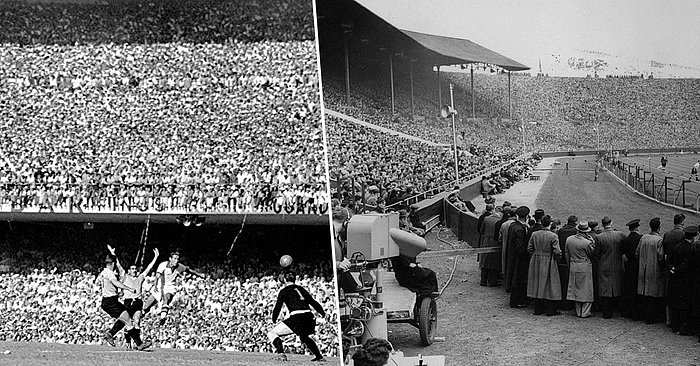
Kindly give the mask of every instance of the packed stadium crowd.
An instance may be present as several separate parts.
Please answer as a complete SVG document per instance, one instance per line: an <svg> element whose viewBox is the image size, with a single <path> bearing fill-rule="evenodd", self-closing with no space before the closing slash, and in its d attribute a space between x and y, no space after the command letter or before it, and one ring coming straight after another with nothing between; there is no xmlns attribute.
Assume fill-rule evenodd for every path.
<svg viewBox="0 0 700 366"><path fill-rule="evenodd" d="M174 2L166 0L153 0L146 2L130 0L117 0L101 1L85 0L81 2L46 2L36 3L20 1L3 3L0 7L4 20L0 43L31 44L45 44L130 43L213 42L220 43L235 40L246 42L255 42L263 40L283 41L314 40L314 22L311 2L292 2L288 0L271 0L264 3L237 0L231 1L206 0L194 1L190 0Z"/></svg>
<svg viewBox="0 0 700 366"><path fill-rule="evenodd" d="M526 128L526 138L533 149L541 151L561 151L597 148L595 127L600 129L600 147L627 148L644 148L685 147L696 146L699 137L694 127L700 119L700 109L693 101L699 98L700 82L696 79L658 79L543 77L516 76L511 78L513 118L517 123L538 123ZM475 74L476 117L508 118L507 76L500 74ZM469 74L449 73L447 79L454 82L459 91L456 95L460 103L471 103Z"/></svg>
<svg viewBox="0 0 700 366"><path fill-rule="evenodd" d="M482 247L500 247L502 252L480 255L481 285L494 287L503 284L506 292L510 293L510 308L524 308L534 303L534 315L556 316L562 310L575 310L575 315L581 318L589 318L600 312L605 320L618 314L631 320L644 321L648 324L666 323L672 331L681 335L700 335L700 245L698 225L685 222L685 215L678 213L673 218L673 228L661 228L661 218L634 219L626 223L627 231L616 230L612 218L605 216L600 222L579 220L576 215L569 216L564 223L538 208L532 215L528 206L512 206L508 201L499 205L489 204L480 216L478 225Z"/></svg>
<svg viewBox="0 0 700 366"><path fill-rule="evenodd" d="M187 258L187 265L209 275L207 279L188 277L181 281L173 302L169 321L163 326L159 324L155 310L144 318L141 327L146 337L154 341L156 347L165 348L252 352L273 352L273 346L268 342L267 333L274 325L271 318L277 295L284 283L279 264L271 260L259 258L260 248L248 248L238 247L232 256L216 260L213 252ZM0 340L50 342L73 344L101 344L105 328L112 320L100 308L100 289L96 282L96 274L100 269L99 261L94 260L107 252L82 251L63 254L53 246L37 249L32 247L18 250L12 254L3 252L0 267ZM335 293L330 262L308 257L309 261L297 263L290 269L297 277L296 283L304 287L325 308L326 316L317 320L317 332L315 337L323 355L337 355L337 341ZM304 345L297 339L289 338L286 345L289 352L305 353ZM144 289L149 290L155 280L155 271L146 278Z"/></svg>
<svg viewBox="0 0 700 366"><path fill-rule="evenodd" d="M452 188L455 184L454 157L452 150L448 147L437 147L382 132L327 115L326 120L329 136L329 167L332 195L345 204L362 201L363 191L365 196L364 202L372 206L380 203L391 205L413 196L425 193L436 194ZM521 180L532 166L532 159L515 159L510 155L500 155L485 147L472 147L469 152L460 149L459 168L461 179L473 178L495 169L492 178L498 178L502 174L510 176L509 181Z"/></svg>
<svg viewBox="0 0 700 366"><path fill-rule="evenodd" d="M274 206L304 202L304 213L316 212L326 190L315 50L311 6L293 6L285 1L274 1L265 7L245 5L246 12L235 2L179 2L172 9L158 1L151 3L130 2L95 5L17 4L1 7L6 15L16 15L3 36L0 57L7 66L0 70L0 102L7 107L2 109L2 133L6 137L0 145L0 205L24 208L30 206L48 208L82 201L82 209L125 210L135 206L159 210L240 211L274 211ZM136 44L131 37L142 37L135 29L158 37L145 36L152 43ZM176 21L185 15L203 18L181 23ZM47 28L57 23L66 25L52 32ZM72 41L76 34L82 35L81 41Z"/></svg>

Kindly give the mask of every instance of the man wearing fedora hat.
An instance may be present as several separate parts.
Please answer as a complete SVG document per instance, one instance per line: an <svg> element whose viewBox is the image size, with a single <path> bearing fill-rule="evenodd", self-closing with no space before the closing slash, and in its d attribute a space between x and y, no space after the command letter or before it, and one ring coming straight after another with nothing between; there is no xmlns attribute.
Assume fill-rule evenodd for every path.
<svg viewBox="0 0 700 366"><path fill-rule="evenodd" d="M591 310L594 299L592 258L594 251L594 242L588 234L591 230L587 221L580 221L577 226L577 234L573 236L568 237L566 241L566 249L567 261L569 265L569 278L566 298L575 302L575 310L578 317L585 318L593 316Z"/></svg>

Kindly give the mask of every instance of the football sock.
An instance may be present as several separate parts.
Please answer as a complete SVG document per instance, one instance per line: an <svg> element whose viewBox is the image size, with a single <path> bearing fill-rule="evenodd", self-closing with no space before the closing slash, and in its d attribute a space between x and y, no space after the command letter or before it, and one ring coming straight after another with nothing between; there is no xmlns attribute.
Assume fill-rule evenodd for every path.
<svg viewBox="0 0 700 366"><path fill-rule="evenodd" d="M139 333L140 333L138 329L135 328L131 330L130 329L129 333L134 342L137 346L140 346L142 343Z"/></svg>
<svg viewBox="0 0 700 366"><path fill-rule="evenodd" d="M275 346L276 353L284 353L282 340L278 337L272 341L274 348Z"/></svg>
<svg viewBox="0 0 700 366"><path fill-rule="evenodd" d="M299 336L300 339L309 349L317 358L322 358L322 356L318 347L314 341L307 335L303 336Z"/></svg>
<svg viewBox="0 0 700 366"><path fill-rule="evenodd" d="M129 332L125 332L125 341L128 347L129 345L130 347L131 341L131 337Z"/></svg>
<svg viewBox="0 0 700 366"><path fill-rule="evenodd" d="M114 324L112 328L109 330L109 334L113 337L123 328L124 328L125 324L122 321L118 320L114 323Z"/></svg>

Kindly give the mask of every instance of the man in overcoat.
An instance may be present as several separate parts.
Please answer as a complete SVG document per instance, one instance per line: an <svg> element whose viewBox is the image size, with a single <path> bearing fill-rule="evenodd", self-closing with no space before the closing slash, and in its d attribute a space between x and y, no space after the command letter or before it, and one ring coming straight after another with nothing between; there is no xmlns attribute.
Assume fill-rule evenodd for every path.
<svg viewBox="0 0 700 366"><path fill-rule="evenodd" d="M690 317L692 306L691 299L693 288L693 281L691 264L692 256L691 245L698 233L698 226L688 226L683 229L686 239L675 245L672 257L672 262L668 263L670 278L668 282L667 292L668 305L671 311L671 330L682 335L690 335Z"/></svg>
<svg viewBox="0 0 700 366"><path fill-rule="evenodd" d="M527 296L534 299L535 303L535 315L540 315L546 313L547 316L558 315L556 303L561 300L561 290L558 266L561 253L557 235L549 230L551 223L551 216L545 215L540 222L542 229L532 233L528 243L528 251L531 255L528 273L528 277Z"/></svg>
<svg viewBox="0 0 700 366"><path fill-rule="evenodd" d="M642 236L635 254L637 255L639 264L638 277L638 294L643 297L644 305L644 317L647 324L651 324L665 320L665 314L664 303L666 276L662 267L663 257L663 252L662 237L659 233L659 229L661 224L660 218L653 218L649 224L651 232Z"/></svg>
<svg viewBox="0 0 700 366"><path fill-rule="evenodd" d="M623 241L623 247L624 275L623 279L621 312L624 317L634 320L640 320L642 312L641 308L642 304L641 299L637 293L639 270L639 261L635 254L640 240L642 236L639 232L640 219L633 219L627 223L630 233Z"/></svg>
<svg viewBox="0 0 700 366"><path fill-rule="evenodd" d="M514 261L513 253L508 251L509 247L509 239L508 235L510 226L515 222L516 219L515 210L505 211L504 209L504 216L508 214L508 219L502 223L499 232L499 241L502 246L502 268L505 291L508 293L510 292L510 280L513 274L509 272L509 263Z"/></svg>
<svg viewBox="0 0 700 366"><path fill-rule="evenodd" d="M557 232L559 242L563 252L562 258L559 264L560 281L562 286L562 294L567 293L569 274L569 270L567 260L566 248L565 245L568 238L577 234L577 228L578 218L574 215L570 215L567 220L567 224L561 227ZM565 299L564 298L560 306L561 309L569 310L573 308L573 304Z"/></svg>
<svg viewBox="0 0 700 366"><path fill-rule="evenodd" d="M671 268L668 264L674 261L673 257L675 245L681 242L685 239L685 235L683 231L684 225L685 215L681 213L675 215L673 220L674 222L674 228L663 235L663 244L665 257L664 260L666 264L666 269L667 271ZM672 320L672 313L671 308L669 305L670 300L669 297L669 283L667 280L666 287L666 298L665 302L666 308L666 321L667 325L671 326ZM671 279L670 273L667 273L668 279Z"/></svg>
<svg viewBox="0 0 700 366"><path fill-rule="evenodd" d="M567 262L569 265L569 278L567 292L567 299L575 302L575 310L578 317L585 318L593 316L591 310L594 299L592 263L591 259L594 253L594 241L588 234L591 230L586 221L580 221L577 226L577 234L567 238L566 247Z"/></svg>
<svg viewBox="0 0 700 366"><path fill-rule="evenodd" d="M521 206L516 209L517 220L510 226L508 232L508 250L512 251L514 259L512 265L509 269L510 277L510 306L519 308L527 306L527 285L529 261L529 254L527 250L527 220L530 212L529 208L525 206Z"/></svg>
<svg viewBox="0 0 700 366"><path fill-rule="evenodd" d="M595 244L594 257L596 258L598 266L598 288L600 299L601 310L603 314L603 318L608 319L612 318L612 304L622 295L622 278L624 272L622 258L622 243L626 236L623 232L612 229L612 220L606 216L602 218L603 231L595 237Z"/></svg>
<svg viewBox="0 0 700 366"><path fill-rule="evenodd" d="M481 270L481 286L485 286L494 287L498 285L497 280L501 270L501 257L500 253L486 253L479 255L479 266ZM494 238L495 225L501 218L501 214L497 212L492 212L492 214L484 218L482 226L483 230L481 247L495 247L499 245Z"/></svg>

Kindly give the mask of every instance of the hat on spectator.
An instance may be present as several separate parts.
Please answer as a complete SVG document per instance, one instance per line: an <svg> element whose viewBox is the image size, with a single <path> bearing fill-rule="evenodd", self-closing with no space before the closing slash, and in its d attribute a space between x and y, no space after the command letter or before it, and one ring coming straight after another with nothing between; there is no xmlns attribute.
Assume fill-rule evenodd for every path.
<svg viewBox="0 0 700 366"><path fill-rule="evenodd" d="M539 220L545 215L545 211L542 209L536 209L534 212L534 216L535 220Z"/></svg>
<svg viewBox="0 0 700 366"><path fill-rule="evenodd" d="M492 204L487 204L486 207L486 211L493 211L494 209L494 205Z"/></svg>
<svg viewBox="0 0 700 366"><path fill-rule="evenodd" d="M399 217L402 218L407 218L408 216L408 214L406 210L405 209L401 209L400 211L399 209Z"/></svg>
<svg viewBox="0 0 700 366"><path fill-rule="evenodd" d="M578 223L577 230L577 231L582 232L590 232L591 230L587 221L581 221Z"/></svg>
<svg viewBox="0 0 700 366"><path fill-rule="evenodd" d="M485 203L490 204L495 203L495 201L496 201L494 197L490 196L489 196L485 199Z"/></svg>
<svg viewBox="0 0 700 366"><path fill-rule="evenodd" d="M696 234L700 231L699 230L698 226L694 225L691 225L684 227L683 231L686 233L695 234Z"/></svg>
<svg viewBox="0 0 700 366"><path fill-rule="evenodd" d="M640 226L640 219L634 219L630 221L625 225L629 227L629 229L632 229Z"/></svg>
<svg viewBox="0 0 700 366"><path fill-rule="evenodd" d="M525 217L530 214L530 209L526 206L519 206L515 211L516 215L519 217Z"/></svg>

